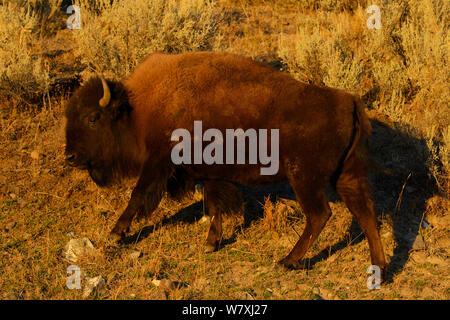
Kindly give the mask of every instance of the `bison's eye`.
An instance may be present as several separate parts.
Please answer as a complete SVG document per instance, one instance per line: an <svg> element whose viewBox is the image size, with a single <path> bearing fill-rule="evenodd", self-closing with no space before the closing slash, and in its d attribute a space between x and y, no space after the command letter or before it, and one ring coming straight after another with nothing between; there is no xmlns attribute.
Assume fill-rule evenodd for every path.
<svg viewBox="0 0 450 320"><path fill-rule="evenodd" d="M88 121L90 126L94 126L97 121L100 117L100 113L93 113L95 114L92 114L88 117Z"/></svg>

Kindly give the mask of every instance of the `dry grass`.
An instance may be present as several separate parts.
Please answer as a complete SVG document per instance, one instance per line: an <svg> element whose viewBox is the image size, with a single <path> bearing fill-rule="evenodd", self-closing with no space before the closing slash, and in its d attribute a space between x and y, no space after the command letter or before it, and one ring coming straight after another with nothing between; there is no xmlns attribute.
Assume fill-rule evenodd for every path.
<svg viewBox="0 0 450 320"><path fill-rule="evenodd" d="M66 284L68 263L61 259L61 250L70 238L88 236L99 250L95 256L77 263L86 277L101 275L107 280L106 289L92 299L315 299L319 296L326 299L450 299L448 276L450 227L449 214L449 151L450 145L448 69L448 4L443 1L416 1L382 4L382 30L368 30L365 26L367 1L307 1L300 7L296 1L199 1L119 1L111 5L109 1L83 1L83 29L75 31L41 32L42 16L12 3L0 7L0 39L6 39L0 48L0 86L7 99L1 100L0 117L0 299L81 299L81 291L67 289ZM87 66L96 63L105 74L116 78L128 74L145 55L154 51L180 52L210 48L244 54L280 67L298 79L347 89L363 96L368 105L374 129L370 147L376 160L393 171L393 176L372 173L373 193L392 280L379 290L369 291L366 286L366 269L370 262L368 245L344 204L330 192L330 205L334 214L307 256L310 271L286 271L274 263L285 256L295 243L305 224L301 209L292 200L292 190L286 185L254 190L244 190L246 217L225 217L225 240L220 251L207 255L202 253L208 225L196 222L202 215L201 196L175 203L165 199L151 219L134 223L128 243L119 248L107 247L106 237L129 198L133 182L109 189L98 189L86 174L65 166L63 159L64 130L63 111L68 94L50 95L47 88L53 77L80 72L85 78L93 71ZM167 279L186 284L176 289L161 290L152 284L152 279ZM38 94L41 109L23 110L24 98ZM426 249L415 251L407 239L410 234L423 236ZM66 16L59 11L47 24L50 29L65 22ZM133 250L140 250L144 255L135 261L127 256ZM62 47L66 50L43 60L44 54ZM422 228L423 219L433 227Z"/></svg>
<svg viewBox="0 0 450 320"><path fill-rule="evenodd" d="M118 78L128 75L148 54L158 51L173 53L211 49L211 43L219 16L215 14L213 2L202 0L138 1L140 0L110 2L110 1L82 1L79 4L83 13L82 18L83 28L75 33L73 38L77 47L77 54L84 64L97 66L108 76Z"/></svg>
<svg viewBox="0 0 450 320"><path fill-rule="evenodd" d="M346 11L320 11L298 15L295 21L296 30L295 34L281 35L279 54L292 73L300 80L344 89L366 97L366 101L412 134L421 136L434 144L436 139L443 142L443 137L450 124L449 117L450 93L449 76L450 72L449 57L450 49L446 34L448 30L448 4L438 1L411 1L400 4L394 2L379 4L383 13L381 30L371 30L366 28L364 23L368 16L363 7L357 7L353 13ZM440 168L435 165L432 171L443 192L448 193L450 189L445 184L449 177L448 165L445 161L450 148L445 142L438 148L429 145L430 157L442 164ZM411 131L407 126L415 127Z"/></svg>
<svg viewBox="0 0 450 320"><path fill-rule="evenodd" d="M21 101L30 101L38 95L45 93L48 86L48 70L39 57L34 53L33 48L37 41L37 32L41 21L36 13L28 7L23 7L14 3L9 3L0 7L0 93L3 98L10 98Z"/></svg>

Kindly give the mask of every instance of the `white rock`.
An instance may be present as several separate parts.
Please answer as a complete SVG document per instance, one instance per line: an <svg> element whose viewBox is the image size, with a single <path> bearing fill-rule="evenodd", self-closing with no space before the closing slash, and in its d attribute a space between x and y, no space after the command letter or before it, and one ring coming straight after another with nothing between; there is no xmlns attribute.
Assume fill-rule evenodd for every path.
<svg viewBox="0 0 450 320"><path fill-rule="evenodd" d="M83 297L86 298L92 294L97 292L98 293L102 290L104 289L106 283L104 278L101 276L96 276L98 277L90 278L86 278L85 281L85 285L83 291Z"/></svg>
<svg viewBox="0 0 450 320"><path fill-rule="evenodd" d="M199 220L200 225L201 224L208 223L210 223L211 219L209 216L205 215Z"/></svg>
<svg viewBox="0 0 450 320"><path fill-rule="evenodd" d="M176 287L175 283L167 279L163 279L159 280L157 279L155 279L151 282L157 287L163 289L167 289L172 290L176 288Z"/></svg>
<svg viewBox="0 0 450 320"><path fill-rule="evenodd" d="M94 254L95 250L93 244L88 238L85 237L80 239L71 239L66 245L63 251L63 257L67 260L72 263L78 261L80 257Z"/></svg>
<svg viewBox="0 0 450 320"><path fill-rule="evenodd" d="M424 241L421 235L417 235L412 246L412 249L415 250L422 250L426 248Z"/></svg>
<svg viewBox="0 0 450 320"><path fill-rule="evenodd" d="M153 279L152 282L156 287L159 287L161 282L161 281L157 279Z"/></svg>
<svg viewBox="0 0 450 320"><path fill-rule="evenodd" d="M128 255L129 259L134 260L136 260L142 256L142 253L139 251L134 251Z"/></svg>
<svg viewBox="0 0 450 320"><path fill-rule="evenodd" d="M243 291L239 292L236 292L234 296L235 296L236 299L241 300L255 300L255 299L250 293Z"/></svg>
<svg viewBox="0 0 450 320"><path fill-rule="evenodd" d="M429 227L430 225L427 221L423 220L422 223L422 228L425 229Z"/></svg>

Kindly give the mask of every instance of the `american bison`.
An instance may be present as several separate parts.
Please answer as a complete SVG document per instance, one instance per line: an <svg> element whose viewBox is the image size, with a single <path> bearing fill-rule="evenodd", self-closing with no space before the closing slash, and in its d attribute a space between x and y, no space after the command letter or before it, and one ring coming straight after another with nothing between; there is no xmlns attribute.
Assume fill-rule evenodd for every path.
<svg viewBox="0 0 450 320"><path fill-rule="evenodd" d="M331 183L361 226L369 242L372 264L386 270L385 259L367 179L368 139L371 132L371 125L359 100L350 94L340 90L301 83L283 73L244 57L227 53L198 52L173 55L154 53L147 57L130 76L122 81L106 80L102 77L92 78L74 93L66 107L66 159L70 165L87 170L97 186L107 186L125 177L139 177L127 207L111 232L111 236L120 239L127 233L133 218L151 214L165 194L180 196L197 182L203 184L206 197L206 209L212 220L206 242L206 251L217 250L222 234L222 214L236 208L236 185L257 185L289 181L306 217L306 226L302 235L292 250L280 263L290 269L302 268L301 259L319 235L331 214L325 190L326 183ZM171 154L175 144L172 133L182 127L192 133L195 121L202 121L203 129L214 128L224 132L228 129L279 129L279 167L275 174L261 174L261 165L253 163L174 164ZM250 149L246 145L247 157Z"/></svg>

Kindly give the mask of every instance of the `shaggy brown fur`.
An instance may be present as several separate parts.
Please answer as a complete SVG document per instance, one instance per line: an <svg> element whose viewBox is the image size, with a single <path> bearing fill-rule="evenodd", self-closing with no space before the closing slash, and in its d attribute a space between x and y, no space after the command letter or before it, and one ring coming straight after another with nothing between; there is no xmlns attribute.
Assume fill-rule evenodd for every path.
<svg viewBox="0 0 450 320"><path fill-rule="evenodd" d="M302 268L301 259L320 233L331 214L324 186L331 181L361 226L368 239L373 264L385 269L386 265L372 202L369 194L366 170L362 155L367 155L366 145L371 129L369 121L359 100L349 94L339 90L300 83L289 76L264 65L243 57L224 53L200 52L175 55L152 54L123 82L107 81L113 97L106 108L99 107L99 100L103 95L100 79L93 79L75 93L67 106L67 157L71 164L89 170L92 178L100 185L108 185L118 177L139 175L139 179L128 205L111 233L119 238L126 233L134 216L141 214L150 214L157 207L166 190L173 196L179 196L192 187L194 181L204 182L207 207L213 219L207 241L207 252L216 249L221 238L221 208L226 200L225 190L234 184L255 185L289 180L307 218L306 228L290 254L279 262L289 268ZM216 128L224 132L228 128L279 129L280 166L277 175L260 175L260 164L206 165L173 165L170 156L172 147L171 134L175 129L185 128L193 134L194 120L202 120L203 129Z"/></svg>

